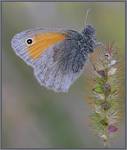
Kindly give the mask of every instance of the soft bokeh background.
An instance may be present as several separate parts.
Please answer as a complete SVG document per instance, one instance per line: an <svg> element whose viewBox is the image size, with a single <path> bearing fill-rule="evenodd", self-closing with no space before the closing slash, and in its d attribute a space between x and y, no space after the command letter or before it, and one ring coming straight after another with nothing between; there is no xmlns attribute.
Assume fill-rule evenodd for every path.
<svg viewBox="0 0 127 150"><path fill-rule="evenodd" d="M94 25L97 31L97 39L103 42L111 41L115 40L119 48L120 57L124 65L125 41L125 16L124 3L120 2L119 3L113 2L94 2L90 3L84 2L51 2L3 2L2 8L3 22L2 34L3 42L2 46L3 56L2 62L3 68L3 114L3 131L2 135L3 141L2 146L5 148L99 148L103 147L103 143L95 134L90 127L89 122L89 114L91 113L91 109L84 98L86 85L85 84L85 76L83 75L76 81L67 94L57 94L40 86L32 74L32 69L25 64L20 58L16 56L11 47L11 40L14 34L26 29L34 27L45 27L54 28L58 27L63 28L74 29L80 32L84 27L85 12L90 7L92 10L88 18L88 22ZM121 121L121 126L118 135L111 144L111 147L124 147L125 143L125 130L124 121ZM121 76L124 80L124 71ZM122 85L123 90L124 92L124 81Z"/></svg>

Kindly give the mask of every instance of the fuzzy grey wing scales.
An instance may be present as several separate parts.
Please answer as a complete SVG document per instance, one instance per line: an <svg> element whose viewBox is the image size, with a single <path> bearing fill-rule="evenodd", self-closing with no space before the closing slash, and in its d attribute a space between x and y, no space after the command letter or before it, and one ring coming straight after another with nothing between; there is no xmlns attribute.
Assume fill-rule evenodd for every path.
<svg viewBox="0 0 127 150"><path fill-rule="evenodd" d="M38 62L37 61L34 68L34 72L35 76L40 84L46 87L55 91L56 92L67 92L69 88L72 84L81 74L82 73L84 64L86 60L86 58L80 54L80 48L78 45L78 40L71 37L67 37L64 41L60 42L57 44L47 49L47 51L43 54Z"/></svg>
<svg viewBox="0 0 127 150"><path fill-rule="evenodd" d="M76 32L77 33L77 37L74 33L74 37L69 38L69 37L62 42L58 44L54 47L54 61L59 60L59 64L63 73L69 73L67 72L72 71L74 73L80 72L80 70L82 70L88 54L87 51L85 52L83 47L82 46L81 42L80 44L80 39L81 37L79 36L80 34Z"/></svg>

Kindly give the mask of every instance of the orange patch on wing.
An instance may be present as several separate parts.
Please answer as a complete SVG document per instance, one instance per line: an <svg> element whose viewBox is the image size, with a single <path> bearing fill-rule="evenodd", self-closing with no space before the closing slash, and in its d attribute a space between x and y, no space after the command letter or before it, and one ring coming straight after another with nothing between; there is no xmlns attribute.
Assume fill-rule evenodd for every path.
<svg viewBox="0 0 127 150"><path fill-rule="evenodd" d="M48 33L44 33L36 34L33 38L33 44L28 47L28 51L30 55L33 59L35 59L39 58L42 53L48 48L52 45L57 43L58 42L59 42L65 39L65 35L61 33L51 32L46 32Z"/></svg>

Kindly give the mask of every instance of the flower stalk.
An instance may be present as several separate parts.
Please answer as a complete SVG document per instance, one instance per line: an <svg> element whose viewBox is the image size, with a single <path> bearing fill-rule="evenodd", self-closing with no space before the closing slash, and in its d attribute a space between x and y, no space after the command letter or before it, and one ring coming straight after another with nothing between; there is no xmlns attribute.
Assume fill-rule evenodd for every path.
<svg viewBox="0 0 127 150"><path fill-rule="evenodd" d="M104 46L101 48L101 52L98 56L100 57L95 61L93 63L93 61L90 57L90 62L91 62L94 74L93 80L94 82L90 88L92 89L92 96L88 98L91 99L91 102L93 110L91 116L90 115L92 125L94 130L99 137L103 140L104 146L105 147L110 147L110 141L112 138L117 132L119 128L119 122L120 118L121 108L118 90L120 88L118 82L117 83L118 77L117 79L118 71L118 59L116 56L116 49L115 49L113 44Z"/></svg>

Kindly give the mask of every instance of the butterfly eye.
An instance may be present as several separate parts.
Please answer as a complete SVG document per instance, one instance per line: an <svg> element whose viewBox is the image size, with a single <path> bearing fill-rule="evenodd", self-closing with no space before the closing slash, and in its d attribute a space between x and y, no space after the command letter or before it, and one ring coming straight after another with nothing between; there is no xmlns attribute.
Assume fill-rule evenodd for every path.
<svg viewBox="0 0 127 150"><path fill-rule="evenodd" d="M30 45L33 43L33 39L30 38L26 40L26 42L29 46Z"/></svg>

